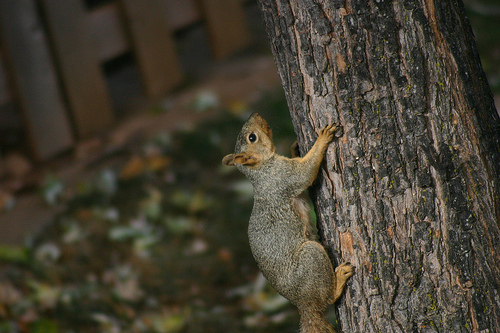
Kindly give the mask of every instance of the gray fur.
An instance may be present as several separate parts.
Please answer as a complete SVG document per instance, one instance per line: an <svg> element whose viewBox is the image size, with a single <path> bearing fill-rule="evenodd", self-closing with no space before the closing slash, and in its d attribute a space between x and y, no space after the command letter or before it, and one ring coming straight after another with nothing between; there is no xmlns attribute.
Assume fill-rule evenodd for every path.
<svg viewBox="0 0 500 333"><path fill-rule="evenodd" d="M270 129L265 121L257 114L253 114L245 124L238 136L234 154L227 155L223 160L224 165L235 165L250 181L254 188L254 204L248 227L248 233L251 250L260 270L276 290L298 308L301 315L301 332L333 332L333 328L324 318L322 314L328 304L334 303L341 293L346 281L353 273L353 267L348 264L342 264L334 271L330 260L325 250L319 243L309 240L305 225L309 221L297 209L298 205L293 202L315 179L327 147L336 132L340 132L341 128L335 125L326 126L321 132L315 144L305 157L290 159L276 154ZM250 140L250 134L256 139L255 143Z"/></svg>

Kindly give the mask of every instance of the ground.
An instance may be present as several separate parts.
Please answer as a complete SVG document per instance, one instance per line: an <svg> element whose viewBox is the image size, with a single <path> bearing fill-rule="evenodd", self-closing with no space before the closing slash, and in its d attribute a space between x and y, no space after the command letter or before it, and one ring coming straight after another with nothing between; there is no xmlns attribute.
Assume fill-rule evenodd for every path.
<svg viewBox="0 0 500 333"><path fill-rule="evenodd" d="M40 189L19 195L11 210L2 214L2 241L0 248L0 332L266 332L270 331L295 332L298 327L298 313L288 302L273 291L258 271L249 250L246 229L252 203L252 187L235 169L221 166L222 157L233 150L236 136L246 118L252 112L257 111L266 117L275 130L275 141L284 154L293 140L293 130L271 56L253 56L231 60L207 82L184 90L174 97L145 107L145 111L123 122L106 137L86 144L70 156L63 156L40 171Z"/></svg>

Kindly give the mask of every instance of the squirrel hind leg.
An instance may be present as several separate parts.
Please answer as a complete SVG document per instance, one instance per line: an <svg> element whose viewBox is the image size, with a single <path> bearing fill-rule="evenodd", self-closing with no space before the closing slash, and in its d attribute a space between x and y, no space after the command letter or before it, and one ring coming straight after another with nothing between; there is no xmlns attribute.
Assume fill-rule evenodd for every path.
<svg viewBox="0 0 500 333"><path fill-rule="evenodd" d="M313 229L310 222L310 209L309 205L304 198L300 196L293 199L293 207L295 212L299 217L303 224L304 231L305 237L309 240L315 240Z"/></svg>

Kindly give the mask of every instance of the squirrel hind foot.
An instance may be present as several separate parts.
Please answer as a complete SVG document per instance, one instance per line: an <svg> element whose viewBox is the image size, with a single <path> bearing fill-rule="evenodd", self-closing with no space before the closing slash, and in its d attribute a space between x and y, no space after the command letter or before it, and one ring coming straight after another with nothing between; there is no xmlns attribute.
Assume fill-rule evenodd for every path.
<svg viewBox="0 0 500 333"><path fill-rule="evenodd" d="M345 287L347 281L349 277L351 277L354 273L354 267L349 262L345 262L335 268L335 285L333 293L333 297L329 303L332 304L336 302L340 297Z"/></svg>

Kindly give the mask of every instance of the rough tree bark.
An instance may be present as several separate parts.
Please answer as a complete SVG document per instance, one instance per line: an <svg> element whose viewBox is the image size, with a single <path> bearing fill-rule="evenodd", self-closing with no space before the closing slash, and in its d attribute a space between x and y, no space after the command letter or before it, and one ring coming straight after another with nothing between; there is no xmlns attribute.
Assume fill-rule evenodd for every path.
<svg viewBox="0 0 500 333"><path fill-rule="evenodd" d="M302 153L311 147L321 127L330 122L341 122L346 132L338 143L332 145L313 192L322 240L336 262L349 261L358 267L339 306L339 324L344 332L500 332L500 232L497 224L500 219L500 121L478 57L473 35L460 0L259 0Z"/></svg>

